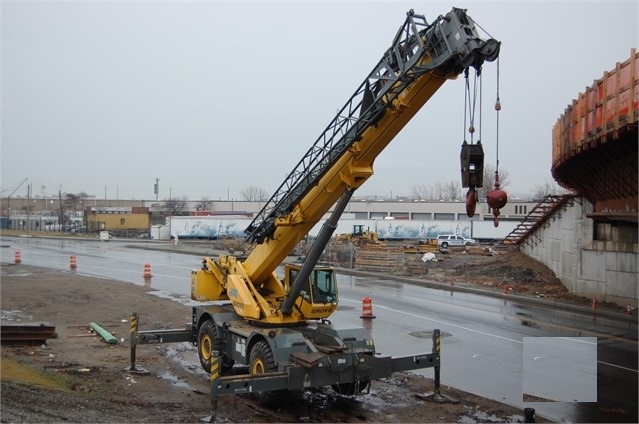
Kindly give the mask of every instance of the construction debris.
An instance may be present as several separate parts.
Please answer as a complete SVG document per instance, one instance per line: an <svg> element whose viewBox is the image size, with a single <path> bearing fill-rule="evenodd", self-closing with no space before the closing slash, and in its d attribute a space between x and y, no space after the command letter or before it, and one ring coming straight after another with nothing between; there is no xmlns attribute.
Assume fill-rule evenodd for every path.
<svg viewBox="0 0 639 424"><path fill-rule="evenodd" d="M117 344L119 340L115 337L109 332L97 324L93 322L89 324L92 329L97 333L109 344Z"/></svg>
<svg viewBox="0 0 639 424"><path fill-rule="evenodd" d="M0 343L3 345L10 345L29 346L46 344L47 339L58 337L55 331L55 326L49 323L37 322L32 323L22 323L18 324L14 323L2 323L0 333Z"/></svg>
<svg viewBox="0 0 639 424"><path fill-rule="evenodd" d="M424 254L421 259L423 262L436 261L437 259L435 254L431 252L428 252Z"/></svg>

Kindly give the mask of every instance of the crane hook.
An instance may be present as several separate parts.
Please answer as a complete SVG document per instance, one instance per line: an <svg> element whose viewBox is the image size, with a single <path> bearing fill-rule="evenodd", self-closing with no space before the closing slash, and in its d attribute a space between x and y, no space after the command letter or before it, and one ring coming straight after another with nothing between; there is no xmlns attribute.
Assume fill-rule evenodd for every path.
<svg viewBox="0 0 639 424"><path fill-rule="evenodd" d="M476 209L477 199L477 195L476 191L475 186L470 186L468 191L466 195L466 208L467 216L469 217L473 217L475 213Z"/></svg>
<svg viewBox="0 0 639 424"><path fill-rule="evenodd" d="M507 202L507 196L506 192L500 189L499 174L499 112L501 109L501 104L499 94L499 59L497 59L497 91L495 107L496 113L496 161L495 178L494 189L488 192L486 198L489 207L493 209L494 221L494 227L498 227L499 223L499 217L500 213L499 209L503 208Z"/></svg>
<svg viewBox="0 0 639 424"><path fill-rule="evenodd" d="M494 189L488 192L486 200L488 205L493 209L494 221L494 226L498 228L499 222L499 218L498 218L500 214L499 210L505 206L507 202L507 196L506 192L500 189L499 176L498 170L495 173L495 180Z"/></svg>

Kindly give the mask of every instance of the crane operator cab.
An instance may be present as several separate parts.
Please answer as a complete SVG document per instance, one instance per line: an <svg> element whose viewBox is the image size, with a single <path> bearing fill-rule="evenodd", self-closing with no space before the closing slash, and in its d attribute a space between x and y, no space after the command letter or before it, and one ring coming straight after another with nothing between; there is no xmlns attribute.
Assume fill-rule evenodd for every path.
<svg viewBox="0 0 639 424"><path fill-rule="evenodd" d="M332 314L338 305L337 288L335 275L333 269L329 267L315 267L309 276L308 281L302 289L298 298L295 303L295 308L307 319L317 319L326 318ZM285 280L288 287L294 282L302 266L294 263L285 265Z"/></svg>

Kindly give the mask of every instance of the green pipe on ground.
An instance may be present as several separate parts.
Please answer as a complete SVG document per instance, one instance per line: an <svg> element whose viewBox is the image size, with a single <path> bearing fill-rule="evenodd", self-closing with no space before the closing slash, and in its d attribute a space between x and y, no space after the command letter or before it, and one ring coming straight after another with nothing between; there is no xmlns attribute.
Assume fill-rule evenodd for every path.
<svg viewBox="0 0 639 424"><path fill-rule="evenodd" d="M90 326L90 327L97 333L109 344L117 344L119 340L115 337L109 332L97 324L91 321Z"/></svg>

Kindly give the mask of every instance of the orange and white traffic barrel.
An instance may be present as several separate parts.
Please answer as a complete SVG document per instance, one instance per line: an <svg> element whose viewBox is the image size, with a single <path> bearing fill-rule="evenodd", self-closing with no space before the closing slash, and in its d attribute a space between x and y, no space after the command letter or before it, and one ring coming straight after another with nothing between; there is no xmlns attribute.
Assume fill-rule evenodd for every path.
<svg viewBox="0 0 639 424"><path fill-rule="evenodd" d="M372 300L371 298L367 296L362 299L362 314L359 318L370 319L375 318L375 316L373 313L372 304Z"/></svg>
<svg viewBox="0 0 639 424"><path fill-rule="evenodd" d="M77 268L77 264L76 257L75 255L71 255L70 258L70 269L75 269Z"/></svg>
<svg viewBox="0 0 639 424"><path fill-rule="evenodd" d="M145 263L144 266L144 272L143 277L146 278L151 278L152 276L150 263Z"/></svg>
<svg viewBox="0 0 639 424"><path fill-rule="evenodd" d="M17 264L21 263L21 252L18 250L16 250L15 253L14 262Z"/></svg>

